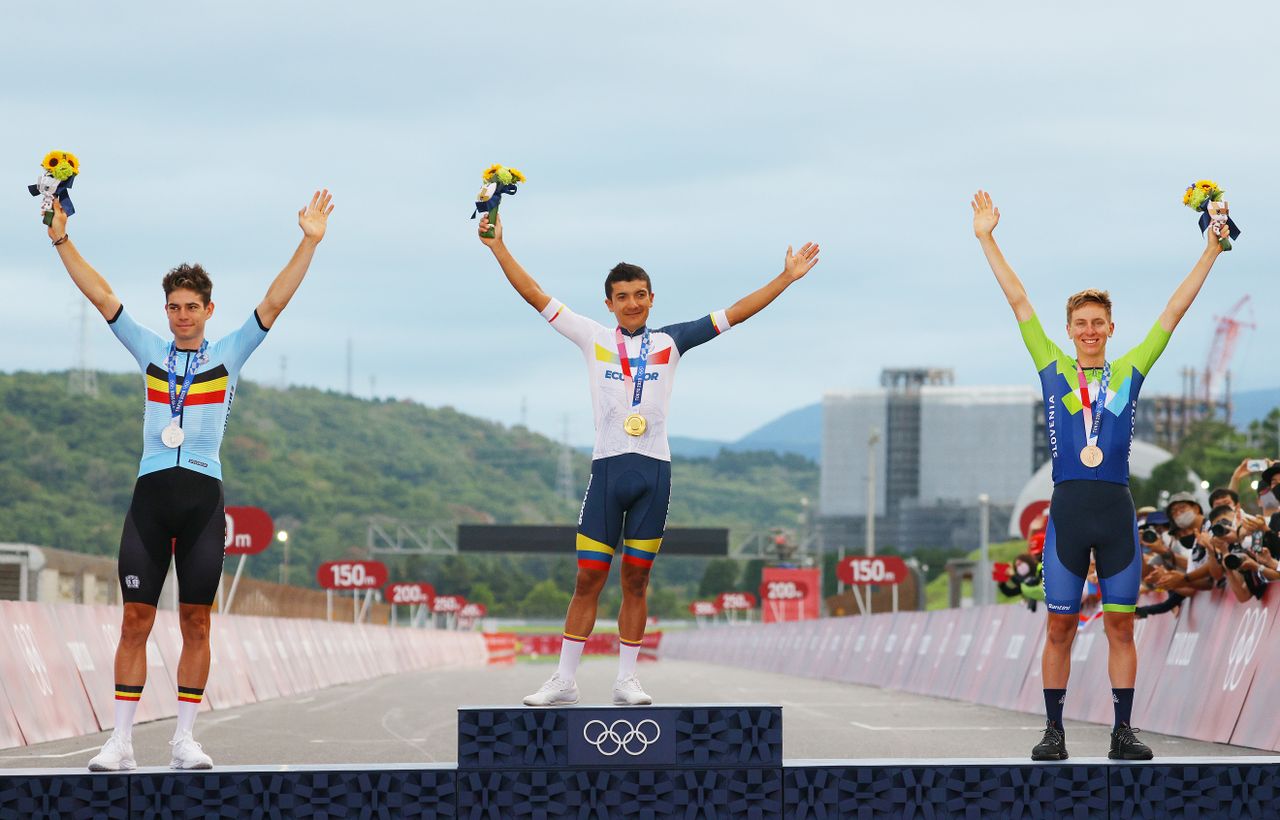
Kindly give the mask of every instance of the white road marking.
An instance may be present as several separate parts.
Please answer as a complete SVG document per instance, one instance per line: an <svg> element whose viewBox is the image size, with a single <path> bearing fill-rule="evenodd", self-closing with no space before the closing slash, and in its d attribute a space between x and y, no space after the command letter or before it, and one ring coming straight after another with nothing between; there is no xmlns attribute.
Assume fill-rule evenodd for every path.
<svg viewBox="0 0 1280 820"><path fill-rule="evenodd" d="M99 746L94 746L65 753L51 754L14 755L4 756L0 756L0 760L18 760L41 759L54 759L70 757L99 750Z"/></svg>
<svg viewBox="0 0 1280 820"><path fill-rule="evenodd" d="M988 725L976 726L876 726L855 721L848 721L852 726L871 731L915 731L930 732L946 730L953 731L988 731L1044 729L1043 725L1025 726L992 726Z"/></svg>

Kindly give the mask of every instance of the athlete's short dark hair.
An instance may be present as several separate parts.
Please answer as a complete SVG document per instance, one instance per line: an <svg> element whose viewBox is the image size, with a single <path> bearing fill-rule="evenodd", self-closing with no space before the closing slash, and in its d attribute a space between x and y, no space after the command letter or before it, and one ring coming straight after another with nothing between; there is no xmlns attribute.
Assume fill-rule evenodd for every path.
<svg viewBox="0 0 1280 820"><path fill-rule="evenodd" d="M1210 512L1208 520L1212 521L1223 516L1234 516L1235 511L1232 507L1225 505L1220 505L1213 508Z"/></svg>
<svg viewBox="0 0 1280 820"><path fill-rule="evenodd" d="M1213 490L1209 496L1209 501L1212 506L1215 500L1224 497L1229 497L1234 505L1239 505L1239 496L1237 492L1229 488L1221 487Z"/></svg>
<svg viewBox="0 0 1280 820"><path fill-rule="evenodd" d="M648 288L652 293L652 286L650 278L646 271L639 266L624 262L618 264L613 267L606 278L604 286L607 300L613 297L612 288L615 283L643 280Z"/></svg>
<svg viewBox="0 0 1280 820"><path fill-rule="evenodd" d="M211 301L212 291L212 282L206 271L198 264L183 263L169 271L162 280L162 285L165 292L166 298L176 289L189 289L199 294L206 306Z"/></svg>

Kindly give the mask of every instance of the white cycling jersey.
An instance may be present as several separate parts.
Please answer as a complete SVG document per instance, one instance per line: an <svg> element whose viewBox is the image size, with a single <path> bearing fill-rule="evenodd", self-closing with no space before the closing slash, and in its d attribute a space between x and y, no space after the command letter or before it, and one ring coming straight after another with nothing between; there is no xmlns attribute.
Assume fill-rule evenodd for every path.
<svg viewBox="0 0 1280 820"><path fill-rule="evenodd" d="M553 297L541 313L553 328L578 346L587 364L596 432L593 460L634 453L665 461L671 460L667 434L667 415L676 367L682 355L691 349L718 336L730 327L726 312L722 310L696 320L649 330L649 351L644 364L644 384L640 404L633 408L633 391L628 386L627 375L636 375L640 364L640 352L646 327L632 333L622 330L622 340L628 360L625 374L618 348L617 328L610 328L574 312ZM636 412L645 417L647 429L639 436L629 435L623 428L624 419Z"/></svg>

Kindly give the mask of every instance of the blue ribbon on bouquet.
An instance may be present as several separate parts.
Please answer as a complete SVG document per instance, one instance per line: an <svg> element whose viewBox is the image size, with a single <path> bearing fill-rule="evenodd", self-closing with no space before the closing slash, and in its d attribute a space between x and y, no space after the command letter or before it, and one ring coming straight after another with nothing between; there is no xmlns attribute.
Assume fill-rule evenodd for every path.
<svg viewBox="0 0 1280 820"><path fill-rule="evenodd" d="M488 200L482 201L477 201L471 219L476 219L479 213L484 212L486 213L499 206L501 198L504 194L515 195L517 192L517 184L509 184L507 185L499 185L492 196Z"/></svg>
<svg viewBox="0 0 1280 820"><path fill-rule="evenodd" d="M60 181L54 193L54 195L61 204L63 210L68 217L74 215L75 211L74 207L70 199L69 191L77 175L74 175L65 180ZM32 196L40 196L42 195L37 186L33 184L27 186L29 191Z"/></svg>
<svg viewBox="0 0 1280 820"><path fill-rule="evenodd" d="M1241 233L1241 231L1231 218L1228 215L1227 222L1230 240L1236 240ZM1202 211L1200 217L1199 226L1203 234L1207 231L1211 223L1211 217L1207 211Z"/></svg>

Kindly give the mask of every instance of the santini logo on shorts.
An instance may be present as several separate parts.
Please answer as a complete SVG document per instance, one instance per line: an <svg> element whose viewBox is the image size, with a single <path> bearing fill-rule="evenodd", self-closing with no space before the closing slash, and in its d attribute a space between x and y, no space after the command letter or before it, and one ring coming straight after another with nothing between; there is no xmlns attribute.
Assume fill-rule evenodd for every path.
<svg viewBox="0 0 1280 820"><path fill-rule="evenodd" d="M1063 605L1050 603L1046 602L1047 607L1052 610L1066 612L1070 612L1071 608L1069 605Z"/></svg>

